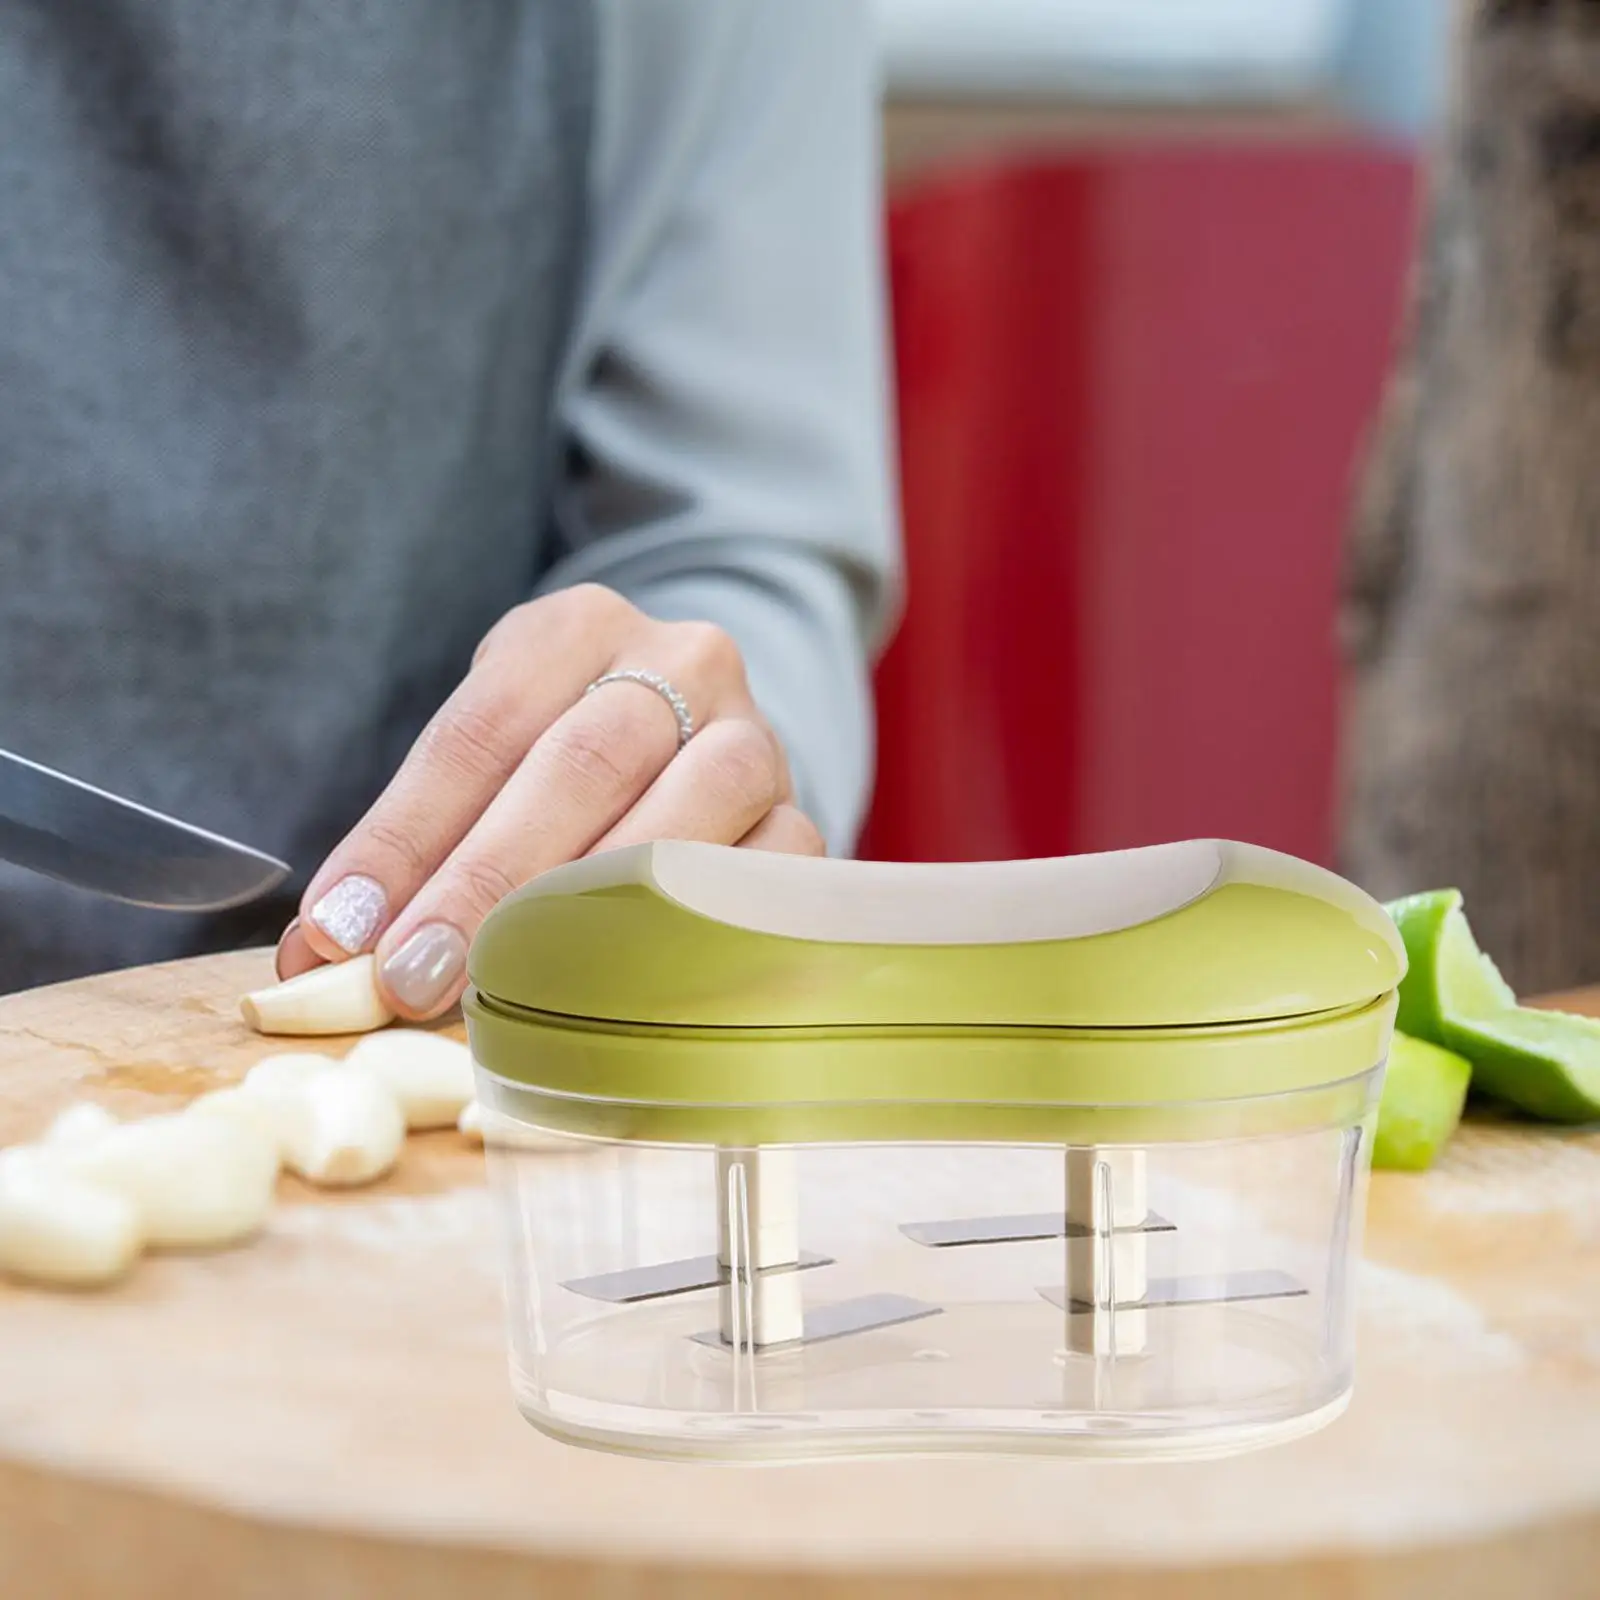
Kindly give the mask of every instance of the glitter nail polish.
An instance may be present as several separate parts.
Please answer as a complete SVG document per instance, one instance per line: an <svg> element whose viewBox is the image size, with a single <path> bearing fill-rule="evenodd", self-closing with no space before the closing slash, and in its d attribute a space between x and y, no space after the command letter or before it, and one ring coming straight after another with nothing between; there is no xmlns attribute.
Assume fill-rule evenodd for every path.
<svg viewBox="0 0 1600 1600"><path fill-rule="evenodd" d="M323 933L348 954L355 955L367 949L381 930L387 914L387 898L382 885L370 877L354 874L341 879L315 903L310 912L310 919Z"/></svg>

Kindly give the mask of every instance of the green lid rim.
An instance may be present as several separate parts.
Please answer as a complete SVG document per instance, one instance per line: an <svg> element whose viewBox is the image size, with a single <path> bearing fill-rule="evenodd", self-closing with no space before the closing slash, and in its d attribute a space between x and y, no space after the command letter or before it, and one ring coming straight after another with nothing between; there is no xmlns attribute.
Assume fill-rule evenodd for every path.
<svg viewBox="0 0 1600 1600"><path fill-rule="evenodd" d="M709 1043L938 1038L1066 1039L1120 1043L1255 1034L1335 1021L1379 1008L1392 996L1383 993L1338 1007L1221 1023L1097 1026L985 1022L774 1024L711 1024L637 1021L561 1013L517 1004L469 986L462 1004L503 1022L601 1035L642 1039L696 1040Z"/></svg>
<svg viewBox="0 0 1600 1600"><path fill-rule="evenodd" d="M530 1120L606 1137L673 1142L783 1142L784 1128L803 1130L807 1142L836 1127L840 1137L863 1138L873 1126L916 1139L959 1137L962 1127L1004 1128L1007 1143L1031 1127L1051 1126L1045 1140L1070 1142L1068 1131L1123 1125L1132 1139L1171 1139L1207 1105L1212 1120L1275 1121L1271 1102L1307 1096L1307 1105L1282 1114L1298 1124L1318 1091L1332 1091L1381 1065L1387 1053L1397 996L1292 1024L1252 1023L1230 1028L1088 1030L925 1027L719 1029L582 1022L524 1013L513 1018L469 989L464 1004L474 1055L491 1097L538 1100L541 1112Z"/></svg>

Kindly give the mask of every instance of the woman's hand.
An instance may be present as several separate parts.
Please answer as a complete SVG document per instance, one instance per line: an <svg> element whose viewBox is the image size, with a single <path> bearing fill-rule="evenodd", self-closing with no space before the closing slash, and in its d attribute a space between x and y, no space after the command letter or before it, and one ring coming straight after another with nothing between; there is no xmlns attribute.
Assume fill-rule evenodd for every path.
<svg viewBox="0 0 1600 1600"><path fill-rule="evenodd" d="M464 988L467 947L482 920L500 899L544 870L594 851L660 838L692 839L797 853L823 854L819 832L795 806L781 745L752 702L737 647L710 624L654 622L610 590L586 585L545 597L509 612L483 640L469 674L422 734L387 790L317 872L277 953L280 978L376 948L380 983L400 1015L419 1021L450 1008ZM667 680L685 700L696 731L681 749L679 720L667 699L648 685L620 680L585 695L585 687L609 672L641 670Z"/></svg>

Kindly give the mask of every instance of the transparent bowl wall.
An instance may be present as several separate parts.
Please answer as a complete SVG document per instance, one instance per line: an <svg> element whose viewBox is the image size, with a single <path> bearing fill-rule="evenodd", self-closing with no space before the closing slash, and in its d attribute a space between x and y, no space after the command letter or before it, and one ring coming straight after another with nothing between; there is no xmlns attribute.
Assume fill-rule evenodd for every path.
<svg viewBox="0 0 1600 1600"><path fill-rule="evenodd" d="M479 1069L482 1099L499 1109L487 1152L506 1258L513 1383L520 1409L539 1428L572 1441L651 1455L757 1460L885 1452L995 1451L1144 1456L1223 1454L1303 1433L1336 1416L1350 1395L1353 1355L1352 1288L1360 1247L1378 1069L1353 1082L1338 1116L1297 1131L1079 1151L1039 1144L807 1144L720 1159L715 1148L591 1139L541 1130L519 1090ZM754 1179L793 1201L798 1246L827 1264L761 1271L741 1186ZM1105 1232L1106 1187L1142 1162L1150 1216L1143 1229ZM1067 1236L1069 1173L1101 1198L1087 1232ZM918 1241L921 1224L958 1224L956 1234L1029 1235L947 1245ZM667 1279L696 1281L695 1261L704 1287L659 1294ZM1063 1309L1069 1284L1097 1310Z"/></svg>

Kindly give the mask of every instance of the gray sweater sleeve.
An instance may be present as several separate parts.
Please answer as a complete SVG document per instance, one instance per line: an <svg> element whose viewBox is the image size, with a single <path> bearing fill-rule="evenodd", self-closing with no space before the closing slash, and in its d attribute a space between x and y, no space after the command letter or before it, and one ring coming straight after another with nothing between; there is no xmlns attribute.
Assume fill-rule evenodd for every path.
<svg viewBox="0 0 1600 1600"><path fill-rule="evenodd" d="M598 580L660 619L718 622L742 647L756 699L786 744L803 804L836 852L851 848L871 778L870 657L898 605L899 570L891 473L882 280L877 79L869 7L857 0L601 0L599 119L592 176L595 227L586 294L560 397L567 461L555 508L561 555L542 587Z"/></svg>

